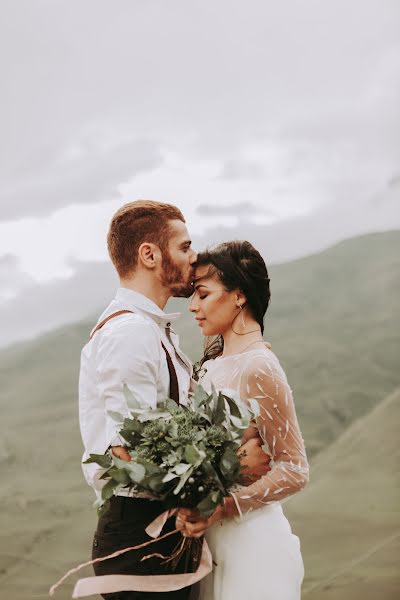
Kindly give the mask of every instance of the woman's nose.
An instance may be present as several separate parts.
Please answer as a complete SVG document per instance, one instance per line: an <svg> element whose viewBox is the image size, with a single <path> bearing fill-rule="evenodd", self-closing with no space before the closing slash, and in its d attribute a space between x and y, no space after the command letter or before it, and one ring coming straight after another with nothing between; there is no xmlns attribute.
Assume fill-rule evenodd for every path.
<svg viewBox="0 0 400 600"><path fill-rule="evenodd" d="M198 309L197 304L194 298L193 297L189 305L189 311L192 312L197 312Z"/></svg>

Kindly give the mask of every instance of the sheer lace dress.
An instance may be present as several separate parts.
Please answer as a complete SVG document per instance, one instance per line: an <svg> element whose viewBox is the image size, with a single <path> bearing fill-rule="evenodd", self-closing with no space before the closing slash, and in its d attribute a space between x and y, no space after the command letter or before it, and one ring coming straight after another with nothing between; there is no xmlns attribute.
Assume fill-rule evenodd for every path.
<svg viewBox="0 0 400 600"><path fill-rule="evenodd" d="M299 427L292 395L286 376L276 356L269 348L265 347L230 356L217 358L204 363L200 384L209 391L212 383L217 390L224 390L229 396L229 390L233 391L245 401L252 398L259 403L260 413L256 420L257 427L264 444L263 449L271 456L270 471L248 487L239 486L232 491L239 513L243 515L253 510L275 502L280 502L304 488L308 481L309 469L303 440Z"/></svg>

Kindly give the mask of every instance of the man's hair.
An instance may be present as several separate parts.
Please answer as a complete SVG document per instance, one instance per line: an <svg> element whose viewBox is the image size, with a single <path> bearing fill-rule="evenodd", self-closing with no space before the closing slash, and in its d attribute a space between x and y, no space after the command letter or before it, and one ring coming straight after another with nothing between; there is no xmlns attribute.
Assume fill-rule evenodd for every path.
<svg viewBox="0 0 400 600"><path fill-rule="evenodd" d="M160 248L163 254L168 251L169 224L170 220L179 220L185 222L183 215L179 209L172 205L149 200L138 200L124 205L116 212L112 218L107 238L108 249L110 257L118 273L121 278L130 276L136 268L138 260L138 252L140 245L146 242L155 244Z"/></svg>

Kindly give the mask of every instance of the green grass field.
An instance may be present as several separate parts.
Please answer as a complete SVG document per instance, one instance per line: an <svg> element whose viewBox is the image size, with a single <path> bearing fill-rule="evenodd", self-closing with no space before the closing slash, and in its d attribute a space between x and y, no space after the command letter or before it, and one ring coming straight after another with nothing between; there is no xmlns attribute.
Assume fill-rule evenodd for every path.
<svg viewBox="0 0 400 600"><path fill-rule="evenodd" d="M289 500L284 508L301 539L306 569L303 596L308 599L359 600L398 598L400 581L395 569L399 556L399 486L396 471L399 455L395 442L399 400L400 372L398 361L400 345L400 232L390 232L351 239L317 255L270 268L273 297L266 321L266 334L285 369L294 392L298 415L312 465L311 482L306 491ZM77 417L78 406L77 389L80 350L87 337L93 322L81 322L0 352L2 428L0 443L1 490L0 535L0 579L3 597L13 600L45 599L48 589L66 570L88 558L97 515L91 506L93 499L79 468L82 450ZM201 354L202 339L184 301L172 301L171 310L177 307L184 312L178 328L184 348L195 361ZM70 598L72 581L56 594L60 600Z"/></svg>

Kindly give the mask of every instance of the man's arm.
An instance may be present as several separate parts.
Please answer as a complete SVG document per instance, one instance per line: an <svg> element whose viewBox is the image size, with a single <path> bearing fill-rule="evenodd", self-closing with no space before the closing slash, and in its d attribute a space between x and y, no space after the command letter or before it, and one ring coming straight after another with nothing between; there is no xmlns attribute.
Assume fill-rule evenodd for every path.
<svg viewBox="0 0 400 600"><path fill-rule="evenodd" d="M238 450L238 456L240 457L241 469L241 478L240 483L246 487L270 471L270 456L263 451L262 448L263 442L257 431L255 436L248 439Z"/></svg>
<svg viewBox="0 0 400 600"><path fill-rule="evenodd" d="M121 320L118 324L99 333L102 337L99 343L96 360L96 369L101 400L104 406L106 422L106 448L112 446L121 449L116 451L116 455L124 454L123 449L117 442L124 442L119 436L119 432L122 427L124 418L132 416L130 411L129 400L123 393L123 384L127 385L136 401L142 406L155 408L157 404L157 383L161 357L161 345L159 337L151 324L136 316ZM119 413L122 418L118 418L111 413Z"/></svg>

